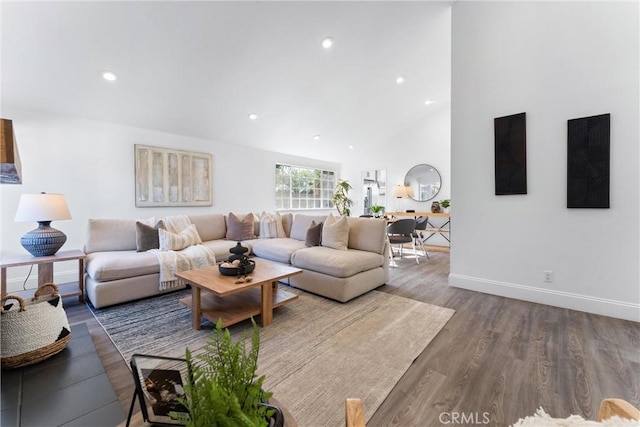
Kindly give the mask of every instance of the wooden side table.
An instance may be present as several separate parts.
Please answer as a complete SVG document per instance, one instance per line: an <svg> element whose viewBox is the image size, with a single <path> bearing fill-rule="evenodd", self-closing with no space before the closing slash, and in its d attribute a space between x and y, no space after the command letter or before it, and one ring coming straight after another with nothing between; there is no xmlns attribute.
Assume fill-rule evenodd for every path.
<svg viewBox="0 0 640 427"><path fill-rule="evenodd" d="M84 261L86 257L85 253L80 250L72 250L68 251L61 251L52 256L35 257L30 255L25 255L12 257L8 257L0 259L0 268L1 298L7 294L6 290L7 284L7 268L14 267L32 265L37 265L38 269L38 288L46 283L53 282L53 264L56 262L77 260L79 265L78 284L78 289L67 289L60 288L60 296L65 297L78 296L81 303L84 301Z"/></svg>

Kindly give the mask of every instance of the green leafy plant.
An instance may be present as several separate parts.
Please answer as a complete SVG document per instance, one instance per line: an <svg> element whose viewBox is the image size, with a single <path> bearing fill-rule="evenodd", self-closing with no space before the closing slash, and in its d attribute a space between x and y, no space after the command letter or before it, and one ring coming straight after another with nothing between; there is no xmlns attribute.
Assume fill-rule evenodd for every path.
<svg viewBox="0 0 640 427"><path fill-rule="evenodd" d="M332 201L334 205L338 211L340 215L350 216L351 211L350 210L351 206L353 206L353 202L348 196L348 192L353 188L348 181L344 180L339 180L332 197Z"/></svg>
<svg viewBox="0 0 640 427"><path fill-rule="evenodd" d="M378 205L371 205L369 209L373 215L378 216L385 210L384 206Z"/></svg>
<svg viewBox="0 0 640 427"><path fill-rule="evenodd" d="M239 426L268 426L268 418L273 414L273 410L263 405L272 394L261 390L265 376L256 377L258 355L260 342L258 327L252 318L253 330L250 350L246 348L247 337L243 335L235 344L228 329L222 329L222 320L218 322L215 330L205 348L205 352L194 357L187 347L186 359L189 372L187 384L185 386L185 398L180 401L189 409L189 419L186 425L192 427Z"/></svg>
<svg viewBox="0 0 640 427"><path fill-rule="evenodd" d="M450 199L444 199L440 201L441 206L444 208L448 208L450 205Z"/></svg>

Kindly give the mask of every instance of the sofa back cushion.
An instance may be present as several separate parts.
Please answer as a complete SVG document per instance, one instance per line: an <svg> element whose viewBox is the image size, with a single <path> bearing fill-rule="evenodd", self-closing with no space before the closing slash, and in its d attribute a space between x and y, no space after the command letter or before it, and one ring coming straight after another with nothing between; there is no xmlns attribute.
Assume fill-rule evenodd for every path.
<svg viewBox="0 0 640 427"><path fill-rule="evenodd" d="M87 236L84 249L85 253L89 253L105 251L112 251L133 250L137 250L136 237L136 220L124 219L89 219L87 232ZM144 223L151 226L155 225L155 219L150 225L146 219Z"/></svg>
<svg viewBox="0 0 640 427"><path fill-rule="evenodd" d="M198 233L202 241L207 241L224 239L226 234L226 222L223 214L207 214L203 215L190 215L189 218L192 224L195 224Z"/></svg>
<svg viewBox="0 0 640 427"><path fill-rule="evenodd" d="M362 218L348 217L349 227L349 233L348 248L355 249L383 254L386 240L386 222L384 219L372 218Z"/></svg>
<svg viewBox="0 0 640 427"><path fill-rule="evenodd" d="M327 217L326 215L312 215L298 214L294 216L292 225L291 226L290 237L294 239L299 240L304 242L306 239L307 231L311 225L313 220L317 224L320 222L325 222Z"/></svg>

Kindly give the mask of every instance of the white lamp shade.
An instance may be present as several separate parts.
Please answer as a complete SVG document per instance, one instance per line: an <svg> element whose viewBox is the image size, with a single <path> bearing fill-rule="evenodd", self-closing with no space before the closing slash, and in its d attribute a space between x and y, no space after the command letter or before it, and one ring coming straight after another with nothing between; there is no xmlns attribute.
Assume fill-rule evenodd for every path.
<svg viewBox="0 0 640 427"><path fill-rule="evenodd" d="M47 193L41 193L39 194L26 194L22 195L16 212L15 221L19 222L67 220L72 218L63 194Z"/></svg>
<svg viewBox="0 0 640 427"><path fill-rule="evenodd" d="M401 185L395 185L393 189L393 196L397 198L404 198L406 195L406 187L405 187Z"/></svg>

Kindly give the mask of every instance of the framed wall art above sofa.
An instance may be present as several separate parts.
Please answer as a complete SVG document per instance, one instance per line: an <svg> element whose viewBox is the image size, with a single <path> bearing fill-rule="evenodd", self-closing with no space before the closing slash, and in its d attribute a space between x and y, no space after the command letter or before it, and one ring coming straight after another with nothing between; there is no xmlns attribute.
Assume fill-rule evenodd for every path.
<svg viewBox="0 0 640 427"><path fill-rule="evenodd" d="M213 180L213 156L208 153L201 153L135 144L135 207L185 206L213 206L212 188Z"/></svg>

